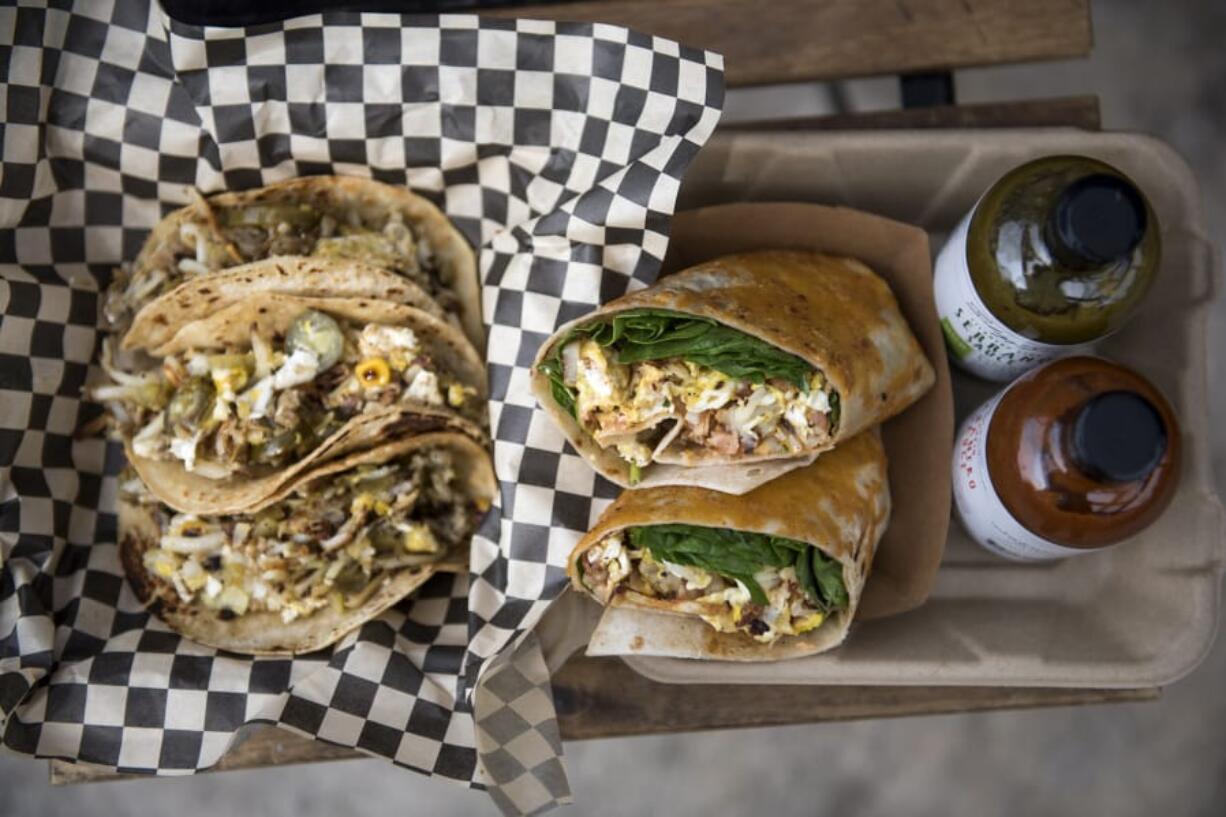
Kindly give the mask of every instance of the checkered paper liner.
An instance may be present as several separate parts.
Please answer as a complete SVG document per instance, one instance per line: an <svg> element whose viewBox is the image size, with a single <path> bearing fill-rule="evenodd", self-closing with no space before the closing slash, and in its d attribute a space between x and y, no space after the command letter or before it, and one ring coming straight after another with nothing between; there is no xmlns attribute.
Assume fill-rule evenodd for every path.
<svg viewBox="0 0 1226 817"><path fill-rule="evenodd" d="M52 1L51 7L0 8L0 107L3 112L0 175L0 548L0 728L4 745L17 752L103 764L127 772L186 774L216 763L244 723L267 722L490 792L508 814L541 811L569 798L547 670L532 628L565 586L566 553L614 493L566 444L532 400L527 381L536 349L555 327L657 274L682 172L718 122L723 93L721 57L613 26L435 16L336 13L241 29L198 28L172 22L156 4ZM480 252L496 464L502 494L475 540L469 575L437 576L415 596L323 653L293 659L236 657L187 642L144 611L125 583L116 555L115 476L123 460L117 445L76 433L101 412L79 395L95 371L100 298L116 263L133 258L149 228L168 211L187 202L191 185L206 191L249 187L316 172L364 175L415 189L440 204Z"/></svg>

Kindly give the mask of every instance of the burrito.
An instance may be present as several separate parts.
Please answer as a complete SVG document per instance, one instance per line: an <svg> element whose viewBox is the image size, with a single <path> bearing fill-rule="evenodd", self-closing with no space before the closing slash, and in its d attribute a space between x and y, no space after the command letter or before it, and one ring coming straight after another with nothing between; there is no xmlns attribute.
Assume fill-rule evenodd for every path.
<svg viewBox="0 0 1226 817"><path fill-rule="evenodd" d="M306 298L267 293L253 296L181 327L169 341L148 351L162 362L158 369L132 375L109 365L105 346L102 363L115 382L91 389L92 397L107 404L131 462L157 498L184 512L215 513L241 509L316 463L380 441L384 436L405 428L406 415L454 417L456 424L485 422L485 367L460 331L410 306L366 299Z"/></svg>
<svg viewBox="0 0 1226 817"><path fill-rule="evenodd" d="M737 660L771 660L812 654L835 647L844 640L859 603L877 544L887 525L890 507L885 454L875 428L849 440L812 463L739 497L686 485L624 491L574 549L567 569L574 588L606 606L669 614L644 618L642 637L644 652Z"/></svg>
<svg viewBox="0 0 1226 817"><path fill-rule="evenodd" d="M572 444L600 473L624 487L692 484L740 494L811 461L820 453L903 410L930 388L936 377L885 282L857 260L796 251L765 251L725 257L670 275L652 287L631 293L558 330L539 350L531 384L538 402L551 414Z"/></svg>
<svg viewBox="0 0 1226 817"><path fill-rule="evenodd" d="M449 431L420 434L350 456L314 470L255 508L235 515L197 515L177 512L158 502L133 473L120 479L120 558L138 598L176 631L201 644L246 654L296 654L322 649L407 596L438 571L467 571L469 539L492 500L497 485L487 451L469 437Z"/></svg>
<svg viewBox="0 0 1226 817"><path fill-rule="evenodd" d="M471 248L445 215L425 199L399 187L353 177L315 176L295 179L252 190L197 197L196 202L171 214L156 225L130 269L119 271L105 299L104 314L115 333L122 333L144 305L187 280L223 269L276 256L306 256L353 261L390 271L419 288L432 298L478 348L483 338L475 258Z"/></svg>

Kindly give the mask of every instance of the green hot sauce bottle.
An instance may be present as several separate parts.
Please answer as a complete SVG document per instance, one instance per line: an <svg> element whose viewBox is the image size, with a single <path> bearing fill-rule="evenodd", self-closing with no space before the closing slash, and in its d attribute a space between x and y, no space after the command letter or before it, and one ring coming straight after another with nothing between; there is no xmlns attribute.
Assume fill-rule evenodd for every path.
<svg viewBox="0 0 1226 817"><path fill-rule="evenodd" d="M955 229L937 257L934 282L937 311L953 359L964 369L988 380L1007 381L1048 360L1088 350L1095 342L1122 326L1148 291L1159 263L1160 243L1158 220L1141 191L1122 172L1103 162L1083 156L1051 156L1020 165L994 184Z"/></svg>

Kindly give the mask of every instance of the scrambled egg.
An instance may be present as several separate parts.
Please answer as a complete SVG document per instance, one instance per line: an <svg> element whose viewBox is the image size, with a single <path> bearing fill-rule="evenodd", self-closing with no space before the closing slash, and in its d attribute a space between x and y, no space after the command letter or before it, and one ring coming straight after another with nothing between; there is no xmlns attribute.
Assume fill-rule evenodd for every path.
<svg viewBox="0 0 1226 817"><path fill-rule="evenodd" d="M276 372L272 375L272 389L279 391L312 381L319 372L319 358L313 353L305 349L295 349Z"/></svg>
<svg viewBox="0 0 1226 817"><path fill-rule="evenodd" d="M804 634L821 626L826 618L825 613L811 606L799 585L793 568L764 568L753 576L766 593L767 605L755 606L749 588L739 580L729 581L704 569L655 559L649 550L627 550L622 532L609 535L585 554L584 583L603 600L610 598L618 586L635 574L640 580L632 586L653 597L666 600L672 599L717 608L714 612L699 614L702 620L719 632L743 632L761 643L771 643L783 636ZM752 604L752 616L745 617L746 608Z"/></svg>
<svg viewBox="0 0 1226 817"><path fill-rule="evenodd" d="M592 339L576 340L562 350L565 382L576 390L576 417L599 444L616 449L621 458L642 468L652 461L654 452L643 435L667 421L679 422L685 443L711 448L722 453L753 452L766 443L784 452L797 452L821 443L828 431L831 403L826 381L819 371L812 375L807 393L790 384L782 388L771 383L756 383L729 376L714 369L679 359L618 364L611 352Z"/></svg>
<svg viewBox="0 0 1226 817"><path fill-rule="evenodd" d="M628 378L626 368L609 360L600 344L592 340L580 341L578 350L577 405L579 416L586 416L591 410L606 406L611 406L623 401Z"/></svg>
<svg viewBox="0 0 1226 817"><path fill-rule="evenodd" d="M746 623L739 623L745 605L751 602L749 591L738 580L736 591L724 591L723 596L705 597L699 601L723 601L729 606L725 612L713 615L702 615L703 620L721 632L745 631L758 642L770 643L782 636L803 634L820 626L825 621L825 613L809 606L807 599L797 585L793 567L787 567L780 570L769 568L754 575L766 592L768 601L757 619L766 629L755 634Z"/></svg>
<svg viewBox="0 0 1226 817"><path fill-rule="evenodd" d="M375 324L370 324L364 327L358 338L359 349L363 358L379 357L386 359L392 368L400 372L406 369L417 355L420 348L418 340L413 330L409 328Z"/></svg>
<svg viewBox="0 0 1226 817"><path fill-rule="evenodd" d="M158 544L142 554L145 570L172 587L179 598L232 618L256 609L277 613L286 623L332 604L350 607L360 603L385 579L386 571L428 563L445 553L452 535L446 527L437 539L431 527L413 514L418 498L446 518L450 509L438 503L454 501L449 485L456 473L450 458L436 451L374 467L362 467L306 494L298 492L253 516L224 518L176 514L165 520Z"/></svg>

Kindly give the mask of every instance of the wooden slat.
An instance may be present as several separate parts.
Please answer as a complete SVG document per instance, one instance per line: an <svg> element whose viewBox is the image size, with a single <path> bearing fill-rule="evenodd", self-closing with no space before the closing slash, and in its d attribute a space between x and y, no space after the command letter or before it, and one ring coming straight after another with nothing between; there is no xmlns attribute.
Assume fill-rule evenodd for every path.
<svg viewBox="0 0 1226 817"><path fill-rule="evenodd" d="M252 727L246 739L231 748L217 765L205 771L210 773L241 769L269 767L305 763L359 758L364 756L353 750L308 739L271 726ZM88 764L54 760L49 762L51 785L60 785L140 778L148 776L116 773L105 767Z"/></svg>
<svg viewBox="0 0 1226 817"><path fill-rule="evenodd" d="M1159 688L1124 690L979 687L909 687L689 685L660 684L642 677L617 658L588 658L579 656L568 662L553 681L561 734L568 740L734 728L978 711L1145 701L1159 698ZM252 732L249 738L232 749L211 772L361 757L357 752L302 738L269 726ZM115 780L133 776L116 774L102 767L52 760L49 777L53 785Z"/></svg>
<svg viewBox="0 0 1226 817"><path fill-rule="evenodd" d="M488 10L488 15L613 23L722 53L726 59L727 83L732 86L897 73L1084 56L1092 47L1089 0L765 0L586 0L578 2Z"/></svg>
<svg viewBox="0 0 1226 817"><path fill-rule="evenodd" d="M692 685L661 684L642 677L616 658L582 658L570 661L555 679L555 695L563 738L581 739L715 729L750 727L976 711L1143 701L1158 698L1161 691L1155 688L1125 690L982 687L878 686Z"/></svg>
<svg viewBox="0 0 1226 817"><path fill-rule="evenodd" d="M942 106L841 114L777 120L750 121L721 124L720 130L845 130L880 129L982 128L1053 127L1074 127L1097 131L1101 125L1099 103L1097 96L1078 96L1074 97L966 105Z"/></svg>

